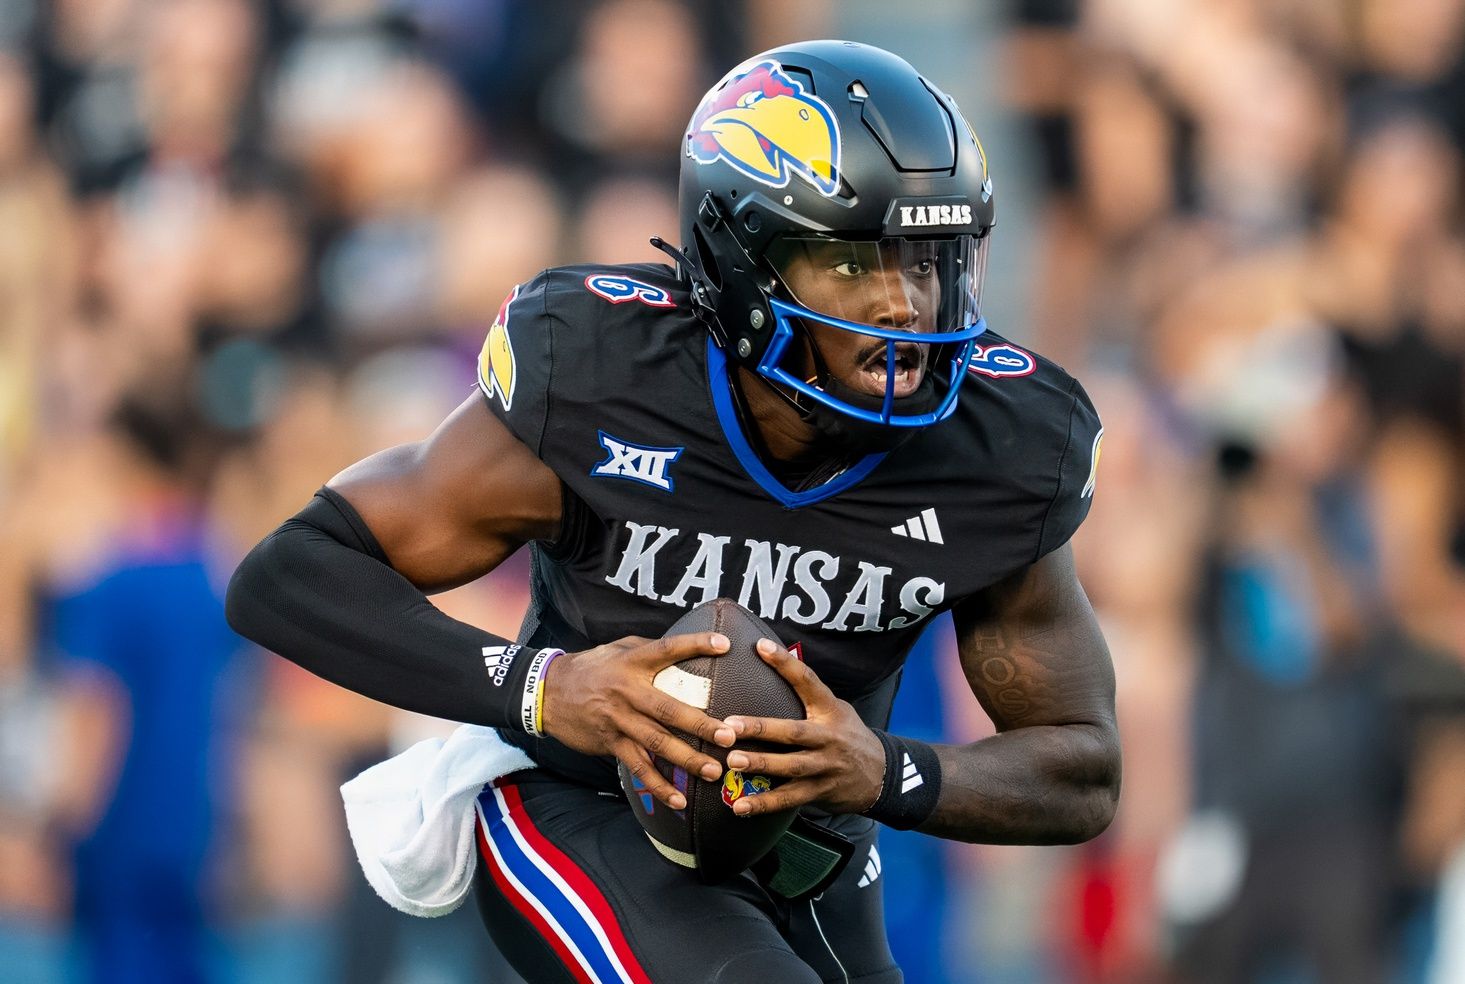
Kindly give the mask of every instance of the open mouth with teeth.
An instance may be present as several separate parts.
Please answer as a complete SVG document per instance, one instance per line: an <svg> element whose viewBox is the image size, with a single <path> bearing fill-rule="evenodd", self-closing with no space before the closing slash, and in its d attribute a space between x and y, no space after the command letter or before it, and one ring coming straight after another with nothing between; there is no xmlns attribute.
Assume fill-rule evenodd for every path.
<svg viewBox="0 0 1465 984"><path fill-rule="evenodd" d="M898 399L913 394L919 386L924 376L928 354L928 346L912 343L896 343L895 350L893 396ZM860 367L853 382L854 388L870 395L883 397L887 391L887 378L889 369L887 345L880 342L859 363Z"/></svg>

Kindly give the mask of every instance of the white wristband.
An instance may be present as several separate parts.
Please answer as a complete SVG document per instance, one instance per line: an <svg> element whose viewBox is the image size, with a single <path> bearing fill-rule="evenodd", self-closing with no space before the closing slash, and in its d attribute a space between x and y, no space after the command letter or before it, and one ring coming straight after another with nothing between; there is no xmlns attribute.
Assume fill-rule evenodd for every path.
<svg viewBox="0 0 1465 984"><path fill-rule="evenodd" d="M561 649L548 648L537 651L531 660L525 680L521 704L521 724L525 732L534 737L545 737L540 728L540 694L545 670L553 658L565 654Z"/></svg>

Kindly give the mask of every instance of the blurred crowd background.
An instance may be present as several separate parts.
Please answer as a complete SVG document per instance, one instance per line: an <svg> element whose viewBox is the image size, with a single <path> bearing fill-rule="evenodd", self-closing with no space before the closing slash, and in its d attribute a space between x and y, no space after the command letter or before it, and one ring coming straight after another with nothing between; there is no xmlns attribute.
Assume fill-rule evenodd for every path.
<svg viewBox="0 0 1465 984"><path fill-rule="evenodd" d="M1313 984L1465 981L1465 239L1461 200L1465 115L1465 0L1012 0L1008 3L604 0L0 0L0 981L511 982L470 912L433 922L398 917L372 896L350 857L336 786L365 765L443 727L349 695L230 635L219 597L235 560L342 466L376 449L422 436L469 392L482 333L511 286L554 262L657 260L648 235L674 236L678 139L701 91L754 51L801 37L842 36L892 47L959 99L992 158L1000 214L985 298L993 328L1056 359L1087 382L1108 428L1095 507L1075 546L1116 662L1126 765L1122 809L1108 834L1076 849L967 847L892 832L881 843L892 935L911 982ZM989 729L958 674L948 627L938 626L913 656L895 730L964 741ZM492 577L438 599L450 613L512 636L526 601L522 557Z"/></svg>

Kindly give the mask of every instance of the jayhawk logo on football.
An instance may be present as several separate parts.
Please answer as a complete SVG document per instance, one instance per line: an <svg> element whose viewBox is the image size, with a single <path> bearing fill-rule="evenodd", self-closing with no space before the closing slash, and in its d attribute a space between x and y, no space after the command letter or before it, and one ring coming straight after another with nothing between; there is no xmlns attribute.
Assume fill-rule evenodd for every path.
<svg viewBox="0 0 1465 984"><path fill-rule="evenodd" d="M694 114L687 138L687 155L706 165L722 159L753 179L773 187L786 187L794 172L826 196L834 196L839 186L840 134L833 113L825 102L810 94L775 61L767 60L735 75L726 84L710 93Z"/></svg>
<svg viewBox="0 0 1465 984"><path fill-rule="evenodd" d="M518 295L520 287L515 286L503 303L489 331L480 354L478 366L479 383L485 394L491 399L497 396L501 401L505 412L511 408L516 379L516 365L508 330L508 314L510 306Z"/></svg>
<svg viewBox="0 0 1465 984"><path fill-rule="evenodd" d="M752 796L768 791L771 787L771 781L765 776L744 776L739 770L729 769L725 774L721 794L722 801L729 807L745 796Z"/></svg>

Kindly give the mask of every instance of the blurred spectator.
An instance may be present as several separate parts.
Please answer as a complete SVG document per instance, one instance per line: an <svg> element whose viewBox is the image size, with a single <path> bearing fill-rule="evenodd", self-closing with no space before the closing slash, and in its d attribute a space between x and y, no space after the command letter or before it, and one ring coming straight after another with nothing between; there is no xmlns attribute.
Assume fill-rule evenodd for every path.
<svg viewBox="0 0 1465 984"><path fill-rule="evenodd" d="M1196 812L1234 832L1240 868L1236 883L1207 909L1186 911L1181 959L1187 981L1243 982L1276 978L1384 982L1395 856L1388 848L1397 810L1399 740L1384 684L1387 655L1398 645L1371 622L1368 586L1349 568L1368 558L1354 555L1358 503L1338 496L1358 487L1313 485L1281 456L1234 445L1223 450L1224 475L1203 605L1205 662L1196 686ZM1199 886L1174 885L1172 907L1191 905ZM1323 482L1348 483L1349 475L1321 475Z"/></svg>
<svg viewBox="0 0 1465 984"><path fill-rule="evenodd" d="M437 241L439 276L439 314L445 325L460 333L464 344L476 349L512 288L536 270L550 264L560 253L563 218L559 201L547 177L523 167L489 167L466 173L453 189L443 209L441 233Z"/></svg>
<svg viewBox="0 0 1465 984"><path fill-rule="evenodd" d="M674 194L666 183L631 177L606 179L594 187L580 207L575 256L577 262L661 263L666 255L649 244L650 237L658 235L670 243L679 237L680 221Z"/></svg>
<svg viewBox="0 0 1465 984"><path fill-rule="evenodd" d="M223 620L220 559L213 552L188 480L197 441L186 418L170 417L169 410L129 403L118 416L123 468L113 475L126 532L99 561L99 577L69 588L58 585L51 606L52 641L61 655L71 707L56 766L61 777L64 828L75 840L75 916L92 980L123 982L202 981L205 977L209 883L237 784L233 766L240 720L250 706L248 678L236 658L242 648Z"/></svg>
<svg viewBox="0 0 1465 984"><path fill-rule="evenodd" d="M1361 383L1377 430L1372 469L1384 590L1412 633L1459 652L1459 603L1465 596L1457 558L1450 555L1465 517L1458 477L1465 460L1461 439L1465 430L1465 314L1460 287L1465 281L1465 245L1460 228L1461 152L1436 125L1413 112L1375 125L1361 134L1354 156L1341 176L1334 218L1319 240L1317 268L1312 279L1316 305L1339 331L1352 373Z"/></svg>
<svg viewBox="0 0 1465 984"><path fill-rule="evenodd" d="M252 175L239 174L226 187L206 231L202 251L207 260L198 277L194 306L199 347L207 349L222 341L242 336L280 343L288 347L318 350L326 346L309 264L310 258L304 209L286 179L262 171Z"/></svg>
<svg viewBox="0 0 1465 984"><path fill-rule="evenodd" d="M377 77L364 94L367 112L343 137L332 171L319 177L332 187L341 227L321 258L321 288L327 315L339 331L361 344L422 335L434 327L430 320L439 279L432 264L438 213L470 151L463 106L445 78L426 65L403 63Z"/></svg>
<svg viewBox="0 0 1465 984"><path fill-rule="evenodd" d="M43 398L42 351L46 329L68 313L68 302L74 286L74 238L65 191L57 173L41 153L31 124L35 113L35 90L25 65L15 56L0 53L0 496L11 481L14 463L43 422L38 419Z"/></svg>

